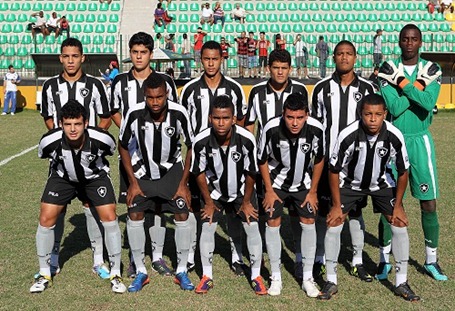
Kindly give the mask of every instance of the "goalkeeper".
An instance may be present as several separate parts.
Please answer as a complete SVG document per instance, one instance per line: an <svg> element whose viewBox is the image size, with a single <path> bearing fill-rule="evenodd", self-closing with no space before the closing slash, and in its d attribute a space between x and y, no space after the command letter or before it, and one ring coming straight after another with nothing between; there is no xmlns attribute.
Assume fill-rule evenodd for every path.
<svg viewBox="0 0 455 311"><path fill-rule="evenodd" d="M439 226L436 208L436 199L439 195L438 177L436 167L434 143L429 129L433 116L433 110L440 92L441 70L437 64L419 58L419 50L422 45L422 35L420 30L415 24L408 24L401 29L399 36L399 45L402 53L399 58L383 63L380 69L379 76L380 90L386 102L387 108L393 119L393 123L404 135L411 165L409 169L409 179L412 196L420 200L421 218L425 241L426 257L424 268L430 276L439 281L445 281L449 278L443 273L437 261L437 251L439 236ZM391 233L390 226L382 216L379 224L380 256L380 261L376 278L382 280L386 279L391 267L389 260Z"/></svg>

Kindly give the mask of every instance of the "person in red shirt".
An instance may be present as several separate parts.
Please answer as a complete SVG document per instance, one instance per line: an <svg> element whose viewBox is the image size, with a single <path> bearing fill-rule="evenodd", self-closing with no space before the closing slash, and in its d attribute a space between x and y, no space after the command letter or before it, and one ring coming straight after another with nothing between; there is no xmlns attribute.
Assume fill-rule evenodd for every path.
<svg viewBox="0 0 455 311"><path fill-rule="evenodd" d="M284 50L286 49L286 40L283 38L281 38L281 34L277 34L275 38L275 49Z"/></svg>
<svg viewBox="0 0 455 311"><path fill-rule="evenodd" d="M246 36L246 32L244 31L240 33L242 35L234 40L238 43L238 48L237 52L238 56L239 74L240 78L243 78L245 69L248 67L248 39Z"/></svg>
<svg viewBox="0 0 455 311"><path fill-rule="evenodd" d="M248 60L249 78L256 78L257 70L257 62L258 64L257 55L257 42L254 38L254 34L253 32L249 32L248 45Z"/></svg>
<svg viewBox="0 0 455 311"><path fill-rule="evenodd" d="M196 72L198 73L200 72L201 64L201 51L203 43L203 39L208 34L202 30L202 27L198 27L197 32L194 36L194 58L196 66Z"/></svg>
<svg viewBox="0 0 455 311"><path fill-rule="evenodd" d="M223 63L223 74L226 74L227 72L227 63L229 56L228 48L232 46L227 42L226 41L224 37L222 37L221 40L220 44L222 49L222 56L224 60Z"/></svg>
<svg viewBox="0 0 455 311"><path fill-rule="evenodd" d="M260 40L257 41L257 47L259 51L259 71L258 73L260 77L262 71L264 79L266 76L266 72L268 56L268 49L271 45L271 43L265 36L265 32L260 32Z"/></svg>

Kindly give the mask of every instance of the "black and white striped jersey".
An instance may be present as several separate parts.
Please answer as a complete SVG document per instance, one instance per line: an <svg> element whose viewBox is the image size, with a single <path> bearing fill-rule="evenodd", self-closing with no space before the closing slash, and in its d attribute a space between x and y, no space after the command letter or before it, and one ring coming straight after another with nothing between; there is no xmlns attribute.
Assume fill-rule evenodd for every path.
<svg viewBox="0 0 455 311"><path fill-rule="evenodd" d="M314 87L312 95L311 116L319 120L324 125L325 133L325 138L326 154L330 155L333 150L335 141L338 135L346 126L360 118L360 113L358 109L361 99L367 95L374 93L374 89L371 83L365 79L356 76L352 83L344 89L340 84L341 82L339 75L335 72L330 76L318 82Z"/></svg>
<svg viewBox="0 0 455 311"><path fill-rule="evenodd" d="M105 86L101 80L90 75L83 74L79 80L74 82L69 82L65 80L61 74L45 81L42 88L41 114L45 119L49 118L53 118L54 126L58 128L61 108L71 99L76 100L85 107L88 114L89 126L97 126L96 116L106 118L110 117L110 111L108 99Z"/></svg>
<svg viewBox="0 0 455 311"><path fill-rule="evenodd" d="M186 110L180 105L173 102L167 101L167 112L165 120L158 124L154 122L145 103L137 104L134 108L130 108L125 118L122 119L119 137L119 142L124 149L128 150L131 157L131 162L134 172L135 177L139 179L144 179L157 180L161 178L171 169L173 165L182 161L180 136L188 148L192 148L193 134Z"/></svg>
<svg viewBox="0 0 455 311"><path fill-rule="evenodd" d="M329 169L333 172L340 172L340 187L347 188L358 191L375 191L386 188L396 187L396 183L392 174L390 163L395 166L400 175L410 167L407 151L402 133L388 121L384 121L379 134L373 137L368 135L364 130L362 126L362 122L359 120L350 125L341 132L335 144L335 147L331 156Z"/></svg>
<svg viewBox="0 0 455 311"><path fill-rule="evenodd" d="M236 115L238 120L242 120L246 112L246 98L243 90L240 84L231 78L223 75L217 89L213 91L208 87L203 75L200 77L192 80L185 85L181 93L180 102L187 110L190 118L194 133L197 134L208 127L209 127L209 116L211 105L215 97L222 95L229 95L231 98L235 108L234 114Z"/></svg>
<svg viewBox="0 0 455 311"><path fill-rule="evenodd" d="M248 108L246 116L245 126L255 124L256 120L258 120L258 124L257 137L260 137L263 128L267 122L271 119L282 115L283 111L283 104L288 96L293 93L299 93L306 94L308 99L309 98L307 89L305 85L295 80L289 79L288 84L281 94L277 94L270 86L270 80L259 83L254 86L253 87L249 95L248 104Z"/></svg>
<svg viewBox="0 0 455 311"><path fill-rule="evenodd" d="M262 132L258 145L258 162L264 164L267 160L273 188L283 190L289 192L296 192L310 189L312 177L312 168L315 158L320 159L324 158L323 133L323 127L321 123L313 118L309 117L301 131L299 137L294 138L290 138L284 121L282 117L278 117L268 121Z"/></svg>
<svg viewBox="0 0 455 311"><path fill-rule="evenodd" d="M122 110L122 117L125 118L128 110L133 108L136 105L145 101L144 86L135 78L131 69L129 72L123 73L116 76L112 84L111 89L110 109L112 114ZM177 91L174 81L168 74L161 74L166 82L166 85L168 100L174 102L178 102Z"/></svg>
<svg viewBox="0 0 455 311"><path fill-rule="evenodd" d="M50 168L56 172L60 177L73 182L83 183L106 175L110 171L108 162L105 157L113 154L115 150L116 146L114 137L106 131L98 128L88 127L85 131L85 142L80 150L76 151L69 146L65 134L61 128L51 130L41 138L38 148L38 156L41 158L51 158Z"/></svg>
<svg viewBox="0 0 455 311"><path fill-rule="evenodd" d="M196 136L193 145L191 172L196 175L205 173L210 194L212 199L224 202L231 202L244 195L246 174L256 174L258 171L256 153L257 151L254 136L248 131L240 126L234 125L232 131L229 145L224 148L219 146L212 128L207 128Z"/></svg>

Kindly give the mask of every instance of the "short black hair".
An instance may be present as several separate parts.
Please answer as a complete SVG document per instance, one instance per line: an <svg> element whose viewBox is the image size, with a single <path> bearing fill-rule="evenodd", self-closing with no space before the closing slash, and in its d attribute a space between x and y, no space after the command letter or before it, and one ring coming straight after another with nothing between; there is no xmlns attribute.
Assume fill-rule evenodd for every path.
<svg viewBox="0 0 455 311"><path fill-rule="evenodd" d="M204 43L201 49L201 55L203 54L204 50L208 49L213 50L218 50L220 54L221 57L222 55L222 48L219 42L218 42L211 40Z"/></svg>
<svg viewBox="0 0 455 311"><path fill-rule="evenodd" d="M8 67L8 69L14 68L14 67L11 63Z"/></svg>
<svg viewBox="0 0 455 311"><path fill-rule="evenodd" d="M272 66L273 62L277 61L279 62L288 63L289 67L291 64L291 57L290 53L286 50L278 50L274 49L270 54L268 60L268 65L271 66Z"/></svg>
<svg viewBox="0 0 455 311"><path fill-rule="evenodd" d="M151 35L147 33L143 32L139 32L137 33L136 33L130 38L129 43L129 49L131 50L134 45L143 45L151 52L153 52L154 46L154 41Z"/></svg>
<svg viewBox="0 0 455 311"><path fill-rule="evenodd" d="M341 40L343 41L338 42L335 47L333 51L333 55L335 55L337 51L338 48L342 45L348 45L352 47L354 52L354 55L356 55L356 49L354 45L351 41L345 40Z"/></svg>
<svg viewBox="0 0 455 311"><path fill-rule="evenodd" d="M265 36L265 32L261 31L260 34L264 34Z"/></svg>
<svg viewBox="0 0 455 311"><path fill-rule="evenodd" d="M400 41L405 31L410 30L417 30L417 31L419 35L419 39L422 40L422 33L420 29L417 25L413 24L406 24L401 30L399 34L399 37Z"/></svg>
<svg viewBox="0 0 455 311"><path fill-rule="evenodd" d="M215 97L211 106L210 113L211 115L215 108L222 109L229 109L231 110L233 115L234 115L234 105L232 99L229 95L225 94L224 94L216 97Z"/></svg>
<svg viewBox="0 0 455 311"><path fill-rule="evenodd" d="M63 48L66 47L76 47L78 48L80 53L83 54L83 49L81 41L76 38L73 38L71 37L64 40L61 45L61 53L63 52Z"/></svg>
<svg viewBox="0 0 455 311"><path fill-rule="evenodd" d="M319 40L323 40L324 38L324 36L320 35L319 38Z"/></svg>
<svg viewBox="0 0 455 311"><path fill-rule="evenodd" d="M84 106L80 104L77 100L73 99L70 99L60 110L60 116L59 120L63 122L63 119L76 119L81 117L82 115L84 122L87 120L87 112Z"/></svg>
<svg viewBox="0 0 455 311"><path fill-rule="evenodd" d="M288 96L285 101L283 105L283 113L286 109L294 111L299 110L303 110L308 113L309 112L308 97L307 93L303 93L299 92L297 93L293 93Z"/></svg>
<svg viewBox="0 0 455 311"><path fill-rule="evenodd" d="M387 111L387 107L384 99L381 95L377 94L369 94L362 99L360 106L360 112L362 111L365 105L382 105L385 111L386 109Z"/></svg>
<svg viewBox="0 0 455 311"><path fill-rule="evenodd" d="M146 80L144 80L144 89L154 89L162 87L166 90L166 82L161 74L158 73L154 71L148 76Z"/></svg>

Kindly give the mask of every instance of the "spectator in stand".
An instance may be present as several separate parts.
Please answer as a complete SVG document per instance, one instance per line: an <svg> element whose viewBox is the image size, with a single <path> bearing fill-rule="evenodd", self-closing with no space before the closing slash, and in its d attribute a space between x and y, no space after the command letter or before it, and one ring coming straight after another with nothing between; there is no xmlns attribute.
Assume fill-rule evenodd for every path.
<svg viewBox="0 0 455 311"><path fill-rule="evenodd" d="M293 43L296 49L296 60L297 74L299 79L302 79L301 72L301 68L303 68L304 73L303 77L307 79L309 78L308 73L307 65L308 57L308 51L301 38L301 34L298 34L295 39L294 43Z"/></svg>
<svg viewBox="0 0 455 311"><path fill-rule="evenodd" d="M220 2L216 2L214 10L214 15L213 13L214 19L214 24L217 24L218 21L221 21L222 25L223 28L224 26L225 20L224 11L221 6Z"/></svg>
<svg viewBox="0 0 455 311"><path fill-rule="evenodd" d="M246 37L246 33L244 30L239 38L234 38L238 45L237 53L238 55L239 75L240 78L243 78L245 70L248 66L248 38Z"/></svg>
<svg viewBox="0 0 455 311"><path fill-rule="evenodd" d="M242 8L238 2L236 5L236 6L231 15L232 19L236 20L234 21L238 21L242 24L246 23L245 22L245 19L247 15L247 14L251 14L251 13Z"/></svg>
<svg viewBox="0 0 455 311"><path fill-rule="evenodd" d="M154 43L154 48L157 49L161 48L162 46L162 42L161 37L162 39L161 33L157 33L156 36Z"/></svg>
<svg viewBox="0 0 455 311"><path fill-rule="evenodd" d="M383 33L382 29L377 29L376 31L376 35L374 36L373 45L374 43L373 57L373 61L375 66L380 66L382 62L383 57L382 52L382 33Z"/></svg>
<svg viewBox="0 0 455 311"><path fill-rule="evenodd" d="M431 14L433 14L435 10L436 11L440 13L442 13L441 8L440 1L438 0L429 0L427 5L428 11Z"/></svg>
<svg viewBox="0 0 455 311"><path fill-rule="evenodd" d="M281 34L276 34L275 39L275 49L281 50L285 50L286 48L286 40L283 38L281 38Z"/></svg>
<svg viewBox="0 0 455 311"><path fill-rule="evenodd" d="M115 77L118 75L119 71L119 65L117 61L113 60L114 61L111 61L109 65L109 69L107 69L105 73L102 73L100 69L99 71L105 81L105 85L110 86L112 83Z"/></svg>
<svg viewBox="0 0 455 311"><path fill-rule="evenodd" d="M113 1L111 0L99 0L100 4L101 3L107 2L105 3L109 4Z"/></svg>
<svg viewBox="0 0 455 311"><path fill-rule="evenodd" d="M204 42L203 40L207 33L202 30L202 27L198 27L197 32L194 36L194 59L197 67L195 72L199 73L201 66L201 50Z"/></svg>
<svg viewBox="0 0 455 311"><path fill-rule="evenodd" d="M155 11L154 16L155 20L155 24L160 27L164 25L164 27L166 26L165 15L165 11L162 7L162 3L158 3L156 8Z"/></svg>
<svg viewBox="0 0 455 311"><path fill-rule="evenodd" d="M319 36L319 41L316 45L316 52L319 59L319 72L320 78L325 78L326 74L326 62L328 55L328 46L326 42L325 43L324 38L321 34L321 36Z"/></svg>
<svg viewBox="0 0 455 311"><path fill-rule="evenodd" d="M223 74L226 74L227 72L227 64L229 56L228 48L232 46L227 42L226 41L224 37L222 37L221 40L220 44L222 49L222 56L224 60L223 63Z"/></svg>
<svg viewBox="0 0 455 311"><path fill-rule="evenodd" d="M50 18L47 20L46 25L46 29L48 34L52 33L53 31L55 34L55 38L57 38L59 36L60 30L58 26L59 22L59 20L56 12L53 12Z"/></svg>
<svg viewBox="0 0 455 311"><path fill-rule="evenodd" d="M375 66L373 72L368 79L370 81L371 81L375 89L375 92L378 92L379 90L378 76L379 70L379 66Z"/></svg>
<svg viewBox="0 0 455 311"><path fill-rule="evenodd" d="M249 32L248 45L248 60L249 78L256 78L257 74L257 68L258 64L257 55L257 42L254 38L254 34L253 32Z"/></svg>
<svg viewBox="0 0 455 311"><path fill-rule="evenodd" d="M454 12L453 1L454 0L441 0L440 3L441 8L440 11L442 13L444 13L445 10L450 10L451 14L452 13Z"/></svg>
<svg viewBox="0 0 455 311"><path fill-rule="evenodd" d="M208 2L202 5L202 13L200 22L201 24L202 25L206 23L210 24L208 25L213 25L214 21L214 13Z"/></svg>
<svg viewBox="0 0 455 311"><path fill-rule="evenodd" d="M70 36L70 26L68 20L67 21L66 16L62 16L59 20L60 29L60 33L63 34L64 30L67 34L67 38L71 37Z"/></svg>
<svg viewBox="0 0 455 311"><path fill-rule="evenodd" d="M257 41L257 47L259 51L259 73L258 71L259 76L261 76L261 72L263 73L262 77L265 78L266 76L266 69L268 65L268 50L271 45L271 43L265 36L265 32L260 32L260 40Z"/></svg>
<svg viewBox="0 0 455 311"><path fill-rule="evenodd" d="M29 24L31 28L31 32L34 39L36 35L36 34L41 32L45 38L48 34L46 26L46 20L44 16L44 12L43 11L39 11L39 12L32 13L31 16L36 18L36 22Z"/></svg>
<svg viewBox="0 0 455 311"><path fill-rule="evenodd" d="M176 34L169 34L165 36L165 49L168 50L173 51L171 52L176 52L175 44L173 40L174 40L174 35ZM175 61L171 61L172 65L173 73L175 70Z"/></svg>
<svg viewBox="0 0 455 311"><path fill-rule="evenodd" d="M188 36L185 32L183 35L183 39L181 47L181 51L183 55L187 55L187 56L191 54L191 46L189 38L188 40ZM190 60L184 60L183 62L184 66L184 70L182 78L187 79L191 78L191 73Z"/></svg>

